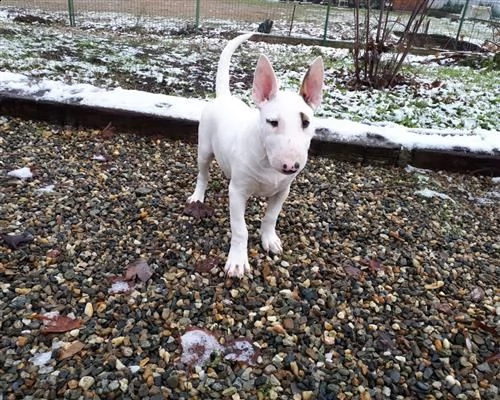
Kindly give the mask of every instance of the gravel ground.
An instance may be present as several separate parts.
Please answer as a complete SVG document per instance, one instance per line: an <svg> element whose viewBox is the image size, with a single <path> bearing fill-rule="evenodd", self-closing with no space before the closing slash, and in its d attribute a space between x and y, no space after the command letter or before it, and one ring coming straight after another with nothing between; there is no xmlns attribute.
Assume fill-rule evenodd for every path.
<svg viewBox="0 0 500 400"><path fill-rule="evenodd" d="M499 397L500 267L499 185L490 178L355 165L317 158L313 159L294 184L279 225L286 253L280 258L267 257L259 247L258 226L263 204L258 198L249 202L247 216L253 277L225 279L222 269L229 242L226 183L215 167L208 199L215 215L199 220L183 215L184 202L195 184L195 148L189 145L104 131L76 130L7 118L0 118L0 234L31 234L33 239L15 249L0 241L0 399L149 399L209 399L495 399ZM248 337L260 351L256 365L245 365L214 355L202 369L181 365L179 337L193 326L215 333L221 342ZM153 276L137 281L129 293L109 293L113 282L141 257L153 270ZM48 333L46 313L52 312L81 321L71 329L56 318L60 332ZM29 165L35 177L23 180L6 176L9 171ZM208 272L200 272L200 260L221 257L218 266ZM415 192L426 189L438 191L443 197L425 197ZM53 192L37 191L51 184L55 185Z"/></svg>

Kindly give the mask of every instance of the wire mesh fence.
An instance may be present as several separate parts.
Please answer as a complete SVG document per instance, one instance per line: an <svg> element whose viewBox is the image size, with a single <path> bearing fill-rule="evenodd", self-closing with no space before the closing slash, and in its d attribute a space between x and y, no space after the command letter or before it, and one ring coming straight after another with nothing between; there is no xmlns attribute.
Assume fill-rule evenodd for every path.
<svg viewBox="0 0 500 400"><path fill-rule="evenodd" d="M83 27L106 27L117 30L151 30L179 33L197 28L208 30L259 30L280 35L319 38L337 40L352 40L353 10L355 1L359 1L360 7L367 7L368 3L374 8L379 8L382 2L391 13L394 30L403 29L410 11L419 0L333 0L321 1L317 0L301 1L279 0L2 0L0 4L0 8L17 7L29 12L40 12L50 13L65 23ZM434 0L427 21L421 28L427 34L440 35L479 44L486 42L498 43L500 39L500 0ZM378 13L372 12L373 18L377 18Z"/></svg>

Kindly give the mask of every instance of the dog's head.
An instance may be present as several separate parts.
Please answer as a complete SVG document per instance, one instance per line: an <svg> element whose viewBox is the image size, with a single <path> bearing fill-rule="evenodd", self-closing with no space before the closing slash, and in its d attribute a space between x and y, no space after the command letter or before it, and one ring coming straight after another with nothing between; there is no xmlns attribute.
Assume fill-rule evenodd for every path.
<svg viewBox="0 0 500 400"><path fill-rule="evenodd" d="M307 161L309 145L314 133L313 115L314 111L321 103L324 74L324 67L321 57L316 58L309 68L304 77L298 93L280 91L275 72L266 56L261 55L258 60L254 76L253 87L253 99L260 112L261 138L265 151L267 160L272 168L283 174L294 174L303 169Z"/></svg>

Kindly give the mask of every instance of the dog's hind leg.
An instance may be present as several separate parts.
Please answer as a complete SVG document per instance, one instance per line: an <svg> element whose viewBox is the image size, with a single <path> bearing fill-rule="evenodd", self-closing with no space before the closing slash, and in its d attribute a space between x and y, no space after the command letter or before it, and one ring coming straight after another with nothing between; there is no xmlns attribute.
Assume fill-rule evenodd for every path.
<svg viewBox="0 0 500 400"><path fill-rule="evenodd" d="M287 188L268 198L268 203L266 212L262 220L261 227L261 237L262 245L265 251L271 251L272 253L279 254L282 252L282 243L275 230L277 219L282 208L282 206L289 193L290 187L288 186Z"/></svg>

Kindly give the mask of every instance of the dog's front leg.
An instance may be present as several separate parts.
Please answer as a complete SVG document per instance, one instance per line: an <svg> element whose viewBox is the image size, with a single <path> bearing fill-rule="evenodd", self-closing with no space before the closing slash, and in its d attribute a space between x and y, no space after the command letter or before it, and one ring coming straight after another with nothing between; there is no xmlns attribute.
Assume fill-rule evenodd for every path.
<svg viewBox="0 0 500 400"><path fill-rule="evenodd" d="M282 208L284 202L288 196L290 188L289 185L287 188L268 198L268 204L266 212L261 224L261 235L262 245L265 251L271 251L272 253L279 254L282 252L282 243L275 230L277 219Z"/></svg>
<svg viewBox="0 0 500 400"><path fill-rule="evenodd" d="M237 188L231 180L229 187L230 218L231 232L231 241L229 254L225 267L225 271L228 276L241 277L247 272L250 272L247 250L248 236L248 232L244 216L248 194L242 190Z"/></svg>

